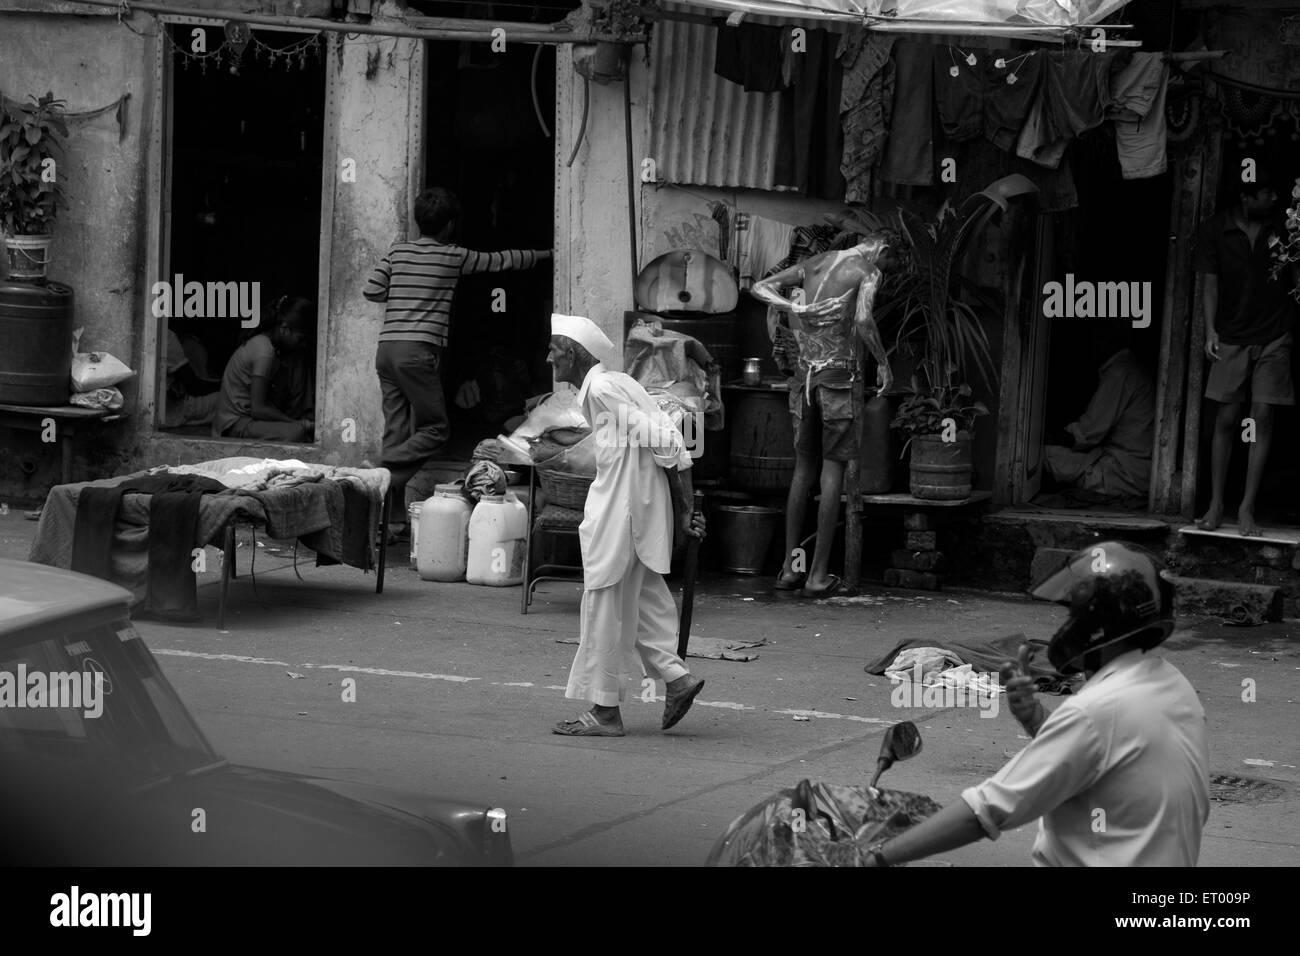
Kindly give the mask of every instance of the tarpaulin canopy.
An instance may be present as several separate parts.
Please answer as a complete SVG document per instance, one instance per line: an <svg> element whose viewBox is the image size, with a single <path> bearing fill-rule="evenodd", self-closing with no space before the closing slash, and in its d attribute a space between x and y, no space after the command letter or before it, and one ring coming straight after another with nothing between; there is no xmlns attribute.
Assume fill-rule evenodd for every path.
<svg viewBox="0 0 1300 956"><path fill-rule="evenodd" d="M907 32L984 32L994 35L1055 38L1063 31L1095 24L1125 6L1131 0L682 0L689 6L791 21L820 21L864 24L868 29Z"/></svg>

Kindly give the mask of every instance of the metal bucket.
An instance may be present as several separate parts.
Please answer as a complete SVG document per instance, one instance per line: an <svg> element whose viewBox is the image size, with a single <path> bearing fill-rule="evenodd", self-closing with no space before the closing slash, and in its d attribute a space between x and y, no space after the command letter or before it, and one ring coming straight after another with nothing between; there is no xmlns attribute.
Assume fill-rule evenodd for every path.
<svg viewBox="0 0 1300 956"><path fill-rule="evenodd" d="M764 562L783 515L779 509L755 506L721 505L716 510L717 531L721 545L723 570L733 573L758 575L764 573Z"/></svg>

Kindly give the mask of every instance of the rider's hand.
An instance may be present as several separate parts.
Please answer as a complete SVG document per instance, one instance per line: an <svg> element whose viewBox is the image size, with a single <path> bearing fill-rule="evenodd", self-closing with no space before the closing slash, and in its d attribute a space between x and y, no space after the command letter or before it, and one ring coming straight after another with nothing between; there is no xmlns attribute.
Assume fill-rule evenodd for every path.
<svg viewBox="0 0 1300 956"><path fill-rule="evenodd" d="M1028 644L1019 647L1019 667L1013 662L1005 662L999 670L999 678L1007 693L1008 705L1012 714L1031 737L1035 735L1045 717L1045 711L1035 696L1036 683L1028 673L1028 667L1031 650Z"/></svg>

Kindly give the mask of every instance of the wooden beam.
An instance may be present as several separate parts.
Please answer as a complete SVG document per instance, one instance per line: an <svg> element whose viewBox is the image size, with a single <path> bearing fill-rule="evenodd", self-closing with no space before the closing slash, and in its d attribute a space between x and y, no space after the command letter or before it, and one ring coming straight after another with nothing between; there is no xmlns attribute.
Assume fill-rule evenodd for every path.
<svg viewBox="0 0 1300 956"><path fill-rule="evenodd" d="M1203 401L1204 357L1203 284L1198 279L1195 284L1188 339L1188 380L1181 491L1182 515L1194 518L1199 476L1201 413ZM1215 211L1222 161L1223 120L1217 111L1206 110L1207 129L1197 215L1197 222L1203 221Z"/></svg>
<svg viewBox="0 0 1300 956"><path fill-rule="evenodd" d="M1175 513L1181 509L1181 490L1174 484L1182 438L1182 411L1192 403L1187 391L1189 311L1196 278L1192 261L1203 174L1203 156L1199 153L1172 165L1172 191L1160 351L1161 373L1158 377L1149 509L1156 513Z"/></svg>
<svg viewBox="0 0 1300 956"><path fill-rule="evenodd" d="M1003 283L1005 301L999 382L998 412L996 421L997 435L994 471L993 500L996 505L1007 505L1013 502L1015 485L1014 470L1017 466L1016 443L1018 434L1017 421L1021 411L1020 397L1024 341L1022 308L1029 255L1024 213L1014 205L1008 212L1013 268L1008 270Z"/></svg>

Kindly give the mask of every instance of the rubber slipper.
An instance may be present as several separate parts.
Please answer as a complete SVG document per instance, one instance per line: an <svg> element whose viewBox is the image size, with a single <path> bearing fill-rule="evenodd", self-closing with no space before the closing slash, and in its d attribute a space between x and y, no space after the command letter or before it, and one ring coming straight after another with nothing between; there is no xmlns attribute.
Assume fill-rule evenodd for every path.
<svg viewBox="0 0 1300 956"><path fill-rule="evenodd" d="M812 599L823 599L831 596L839 590L843 583L842 579L838 576L830 574L831 582L826 588L814 591L804 588L802 593L804 597Z"/></svg>
<svg viewBox="0 0 1300 956"><path fill-rule="evenodd" d="M683 718L706 682L702 679L685 691L675 695L671 695L666 698L664 713L661 727L665 730L671 728Z"/></svg>
<svg viewBox="0 0 1300 956"><path fill-rule="evenodd" d="M575 719L561 721L553 727L552 732L556 734L567 736L594 736L621 737L625 736L622 726L601 724L589 710Z"/></svg>
<svg viewBox="0 0 1300 956"><path fill-rule="evenodd" d="M773 586L773 590L778 591L799 591L803 589L804 582L806 581L806 575L801 575L793 582L782 583L779 576Z"/></svg>

